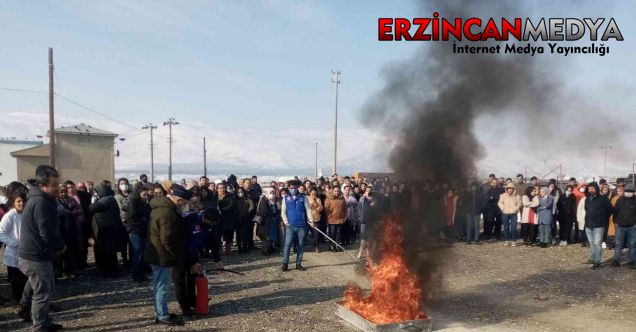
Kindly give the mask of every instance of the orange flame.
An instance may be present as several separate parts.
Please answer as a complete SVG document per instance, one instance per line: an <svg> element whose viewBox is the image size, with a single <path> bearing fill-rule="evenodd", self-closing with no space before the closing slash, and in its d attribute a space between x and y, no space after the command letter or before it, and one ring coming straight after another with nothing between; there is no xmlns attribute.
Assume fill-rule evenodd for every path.
<svg viewBox="0 0 636 332"><path fill-rule="evenodd" d="M387 324L401 321L423 319L427 317L420 306L421 288L414 274L409 271L404 258L403 239L403 231L396 216L389 216L383 220L379 230L380 237L377 244L381 256L378 264L374 266L370 258L368 256L366 266L371 282L371 290L369 295L365 297L359 286L351 283L344 293L344 306L376 324Z"/></svg>

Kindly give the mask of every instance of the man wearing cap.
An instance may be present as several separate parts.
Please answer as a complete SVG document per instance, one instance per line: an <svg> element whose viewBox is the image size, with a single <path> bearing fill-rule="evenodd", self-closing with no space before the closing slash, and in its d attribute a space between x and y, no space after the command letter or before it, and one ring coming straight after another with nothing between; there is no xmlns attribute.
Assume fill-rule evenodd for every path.
<svg viewBox="0 0 636 332"><path fill-rule="evenodd" d="M193 194L178 184L172 184L169 195L154 198L150 203L151 211L148 232L148 243L145 255L146 262L151 265L153 272L153 280L155 322L172 326L185 324L182 318L169 313L168 307L169 299L169 290L173 268L182 268L181 265L185 263L183 258L186 257L186 235L183 225L181 210Z"/></svg>
<svg viewBox="0 0 636 332"><path fill-rule="evenodd" d="M516 246L516 238L517 214L522 206L521 198L515 191L515 186L510 182L505 188L505 192L501 194L498 202L498 206L502 214L502 221L504 228L504 238L506 246Z"/></svg>
<svg viewBox="0 0 636 332"><path fill-rule="evenodd" d="M636 269L636 198L634 194L636 190L635 186L632 184L625 185L625 187L623 196L618 199L614 208L614 222L616 227L615 236L614 258L613 256L612 266L619 267L621 259L623 246L626 242L629 247L629 267L632 269Z"/></svg>

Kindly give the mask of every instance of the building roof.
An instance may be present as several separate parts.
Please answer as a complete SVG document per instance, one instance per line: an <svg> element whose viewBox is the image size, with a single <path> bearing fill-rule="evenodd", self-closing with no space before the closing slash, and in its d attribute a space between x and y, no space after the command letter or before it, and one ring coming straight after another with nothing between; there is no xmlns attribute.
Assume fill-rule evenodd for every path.
<svg viewBox="0 0 636 332"><path fill-rule="evenodd" d="M48 144L43 144L37 146L24 149L16 151L10 153L12 157L28 156L33 157L49 157L50 155L50 145Z"/></svg>
<svg viewBox="0 0 636 332"><path fill-rule="evenodd" d="M69 126L63 126L55 129L56 134L62 134L81 135L98 136L117 137L118 135L114 133L105 130L99 129L83 123Z"/></svg>
<svg viewBox="0 0 636 332"><path fill-rule="evenodd" d="M26 139L22 140L14 138L0 138L0 144L10 144L23 145L28 144L35 145L39 145L43 144L43 141L32 140Z"/></svg>

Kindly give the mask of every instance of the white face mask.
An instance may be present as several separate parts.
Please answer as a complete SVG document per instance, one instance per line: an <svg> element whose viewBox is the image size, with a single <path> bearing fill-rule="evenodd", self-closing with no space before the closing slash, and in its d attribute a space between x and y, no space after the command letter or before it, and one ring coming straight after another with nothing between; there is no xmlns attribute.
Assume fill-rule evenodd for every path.
<svg viewBox="0 0 636 332"><path fill-rule="evenodd" d="M238 193L238 197L240 197L240 198L244 197L244 194L241 192L242 193Z"/></svg>
<svg viewBox="0 0 636 332"><path fill-rule="evenodd" d="M129 188L127 184L121 184L119 187L120 190L123 191L128 191Z"/></svg>
<svg viewBox="0 0 636 332"><path fill-rule="evenodd" d="M585 191L585 188L581 188L578 190L582 193L586 192Z"/></svg>
<svg viewBox="0 0 636 332"><path fill-rule="evenodd" d="M267 197L268 199L273 201L275 199L275 195L271 193L267 195Z"/></svg>
<svg viewBox="0 0 636 332"><path fill-rule="evenodd" d="M634 196L634 192L625 192L624 195L626 198L630 198Z"/></svg>

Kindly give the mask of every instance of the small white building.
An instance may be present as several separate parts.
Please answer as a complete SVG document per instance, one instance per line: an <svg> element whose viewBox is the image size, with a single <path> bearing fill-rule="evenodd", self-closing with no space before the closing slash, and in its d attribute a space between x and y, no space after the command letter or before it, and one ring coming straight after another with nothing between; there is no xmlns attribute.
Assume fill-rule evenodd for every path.
<svg viewBox="0 0 636 332"><path fill-rule="evenodd" d="M16 159L11 156L11 152L21 150L38 146L43 144L43 141L25 140L21 140L13 138L0 138L0 185L6 185L13 181L18 180L17 162Z"/></svg>

